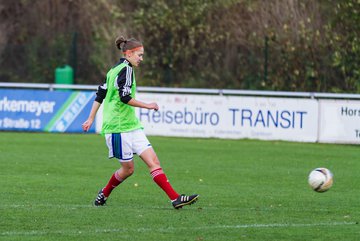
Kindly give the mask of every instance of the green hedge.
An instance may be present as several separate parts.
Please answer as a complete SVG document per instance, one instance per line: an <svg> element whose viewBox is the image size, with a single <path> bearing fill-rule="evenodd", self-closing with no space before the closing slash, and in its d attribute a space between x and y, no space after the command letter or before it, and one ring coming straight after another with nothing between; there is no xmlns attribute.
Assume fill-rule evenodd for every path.
<svg viewBox="0 0 360 241"><path fill-rule="evenodd" d="M33 82L53 82L55 68L64 64L70 64L76 71L76 84L97 84L102 81L106 72L117 60L120 54L115 47L114 40L118 34L135 37L143 41L145 46L145 60L138 72L140 85L155 86L252 89L302 91L339 92L360 93L360 31L359 16L360 4L358 0L317 1L303 0L255 1L227 0L223 1L207 0L196 1L192 0L143 0L124 2L118 2L107 0L90 3L84 0L73 1L67 0L60 3L45 3L41 4L31 1L22 1L16 4L4 3L1 13L4 32L2 40L5 47L0 50L1 58L0 81Z"/></svg>

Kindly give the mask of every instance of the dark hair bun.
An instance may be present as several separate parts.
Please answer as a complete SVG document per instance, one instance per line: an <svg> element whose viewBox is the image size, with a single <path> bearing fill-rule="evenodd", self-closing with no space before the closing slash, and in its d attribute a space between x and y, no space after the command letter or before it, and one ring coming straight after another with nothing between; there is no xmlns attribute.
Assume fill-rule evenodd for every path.
<svg viewBox="0 0 360 241"><path fill-rule="evenodd" d="M122 44L127 42L127 40L122 36L120 36L116 38L115 43L118 49L122 50L122 46L123 48Z"/></svg>

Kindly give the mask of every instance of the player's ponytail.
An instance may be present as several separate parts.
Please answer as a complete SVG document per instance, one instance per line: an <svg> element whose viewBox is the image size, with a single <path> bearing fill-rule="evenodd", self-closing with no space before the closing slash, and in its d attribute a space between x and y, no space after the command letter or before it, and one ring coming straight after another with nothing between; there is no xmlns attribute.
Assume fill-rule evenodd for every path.
<svg viewBox="0 0 360 241"><path fill-rule="evenodd" d="M125 55L127 52L128 51L133 51L140 47L143 47L143 44L139 41L133 38L127 39L122 36L120 36L116 38L115 43L118 49L122 51Z"/></svg>

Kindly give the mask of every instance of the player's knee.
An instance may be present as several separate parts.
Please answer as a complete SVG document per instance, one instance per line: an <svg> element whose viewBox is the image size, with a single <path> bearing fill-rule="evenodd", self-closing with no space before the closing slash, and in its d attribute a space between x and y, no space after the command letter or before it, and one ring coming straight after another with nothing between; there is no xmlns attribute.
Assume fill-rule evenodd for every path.
<svg viewBox="0 0 360 241"><path fill-rule="evenodd" d="M122 168L122 172L124 176L125 174L126 178L132 175L133 175L134 171L134 166L130 165L132 166L123 166Z"/></svg>
<svg viewBox="0 0 360 241"><path fill-rule="evenodd" d="M158 158L156 156L151 160L152 161L148 163L149 169L153 170L154 169L160 168L161 166L160 167L160 162Z"/></svg>
<svg viewBox="0 0 360 241"><path fill-rule="evenodd" d="M128 168L125 170L128 177L132 175L133 175L134 171L134 167L130 167L132 168Z"/></svg>
<svg viewBox="0 0 360 241"><path fill-rule="evenodd" d="M157 157L156 155L154 159L153 157L153 165L160 166L160 162L158 158Z"/></svg>

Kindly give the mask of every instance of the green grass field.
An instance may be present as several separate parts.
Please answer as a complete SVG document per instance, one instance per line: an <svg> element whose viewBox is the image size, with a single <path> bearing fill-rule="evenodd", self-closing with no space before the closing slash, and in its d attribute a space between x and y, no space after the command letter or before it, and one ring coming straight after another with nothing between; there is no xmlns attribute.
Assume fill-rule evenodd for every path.
<svg viewBox="0 0 360 241"><path fill-rule="evenodd" d="M322 144L296 143L273 141L201 139L149 137L161 161L162 166L174 188L180 193L199 193L200 197L197 203L179 210L173 209L165 194L153 182L144 163L136 157L136 169L133 176L114 190L105 207L93 207L92 203L99 189L105 185L112 174L119 166L118 161L107 159L107 150L103 139L100 135L81 134L12 133L0 132L0 169L1 179L0 214L0 240L177 240L220 240L302 240L360 240L359 218L360 184L359 177L360 163L359 146ZM307 177L311 169L322 166L329 168L334 173L334 185L327 193L317 193L311 190L307 183Z"/></svg>

